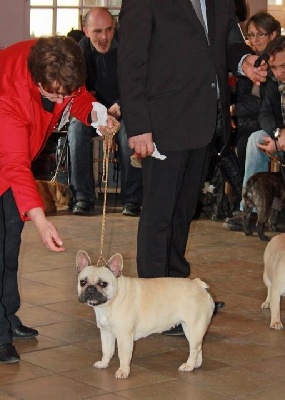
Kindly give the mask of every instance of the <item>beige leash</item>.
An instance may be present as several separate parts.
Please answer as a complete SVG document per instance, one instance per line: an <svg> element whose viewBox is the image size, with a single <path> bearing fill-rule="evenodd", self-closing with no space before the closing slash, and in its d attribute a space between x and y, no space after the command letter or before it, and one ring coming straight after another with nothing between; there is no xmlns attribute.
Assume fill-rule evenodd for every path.
<svg viewBox="0 0 285 400"><path fill-rule="evenodd" d="M104 240L105 236L106 216L106 204L107 196L108 182L109 160L111 148L112 148L113 138L117 130L106 133L103 134L103 170L102 181L104 184L104 199L103 206L102 223L101 230L100 251L100 255L97 262L97 266L99 266L100 262L105 265L108 265L103 255Z"/></svg>

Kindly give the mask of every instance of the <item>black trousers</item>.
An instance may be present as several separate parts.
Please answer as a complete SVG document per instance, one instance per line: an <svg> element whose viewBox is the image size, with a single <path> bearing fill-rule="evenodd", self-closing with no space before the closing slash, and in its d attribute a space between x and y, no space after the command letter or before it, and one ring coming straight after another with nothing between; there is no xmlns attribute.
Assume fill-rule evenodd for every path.
<svg viewBox="0 0 285 400"><path fill-rule="evenodd" d="M20 217L12 192L9 188L0 198L0 345L12 342L11 331L14 328L20 325L20 321L16 314L20 306L20 297L18 287L17 275L18 271L18 262L21 240L21 235L24 224Z"/></svg>
<svg viewBox="0 0 285 400"><path fill-rule="evenodd" d="M163 153L168 157L164 161L149 157L143 159L143 206L138 228L137 261L138 275L145 278L156 277L188 277L190 272L190 266L185 257L185 253L190 225L196 210L198 196L202 187L207 154L210 154L208 147L203 148Z"/></svg>

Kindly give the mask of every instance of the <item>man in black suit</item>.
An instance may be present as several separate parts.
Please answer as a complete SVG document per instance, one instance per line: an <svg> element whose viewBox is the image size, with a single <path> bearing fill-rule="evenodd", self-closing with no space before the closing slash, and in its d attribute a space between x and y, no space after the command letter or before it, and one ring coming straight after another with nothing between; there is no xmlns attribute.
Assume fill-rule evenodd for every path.
<svg viewBox="0 0 285 400"><path fill-rule="evenodd" d="M236 11L236 15L238 18L240 22L244 22L247 18L247 5L246 0L235 0Z"/></svg>
<svg viewBox="0 0 285 400"><path fill-rule="evenodd" d="M196 14L190 0L123 0L119 19L120 33L118 68L121 103L129 138L129 144L142 158L144 194L143 206L138 231L137 259L138 273L140 277L189 277L190 266L185 257L185 253L190 225L195 212L198 195L201 189L210 144L214 141L222 148L227 141L227 135L230 130L228 70L237 73L238 69L256 83L264 81L267 73L265 65L258 69L252 67L257 56L251 55L251 49L245 45L235 13L235 6L233 0L201 0L200 11ZM166 156L165 161L150 156L154 149L154 143L160 153ZM214 137L217 120L220 120L222 135Z"/></svg>

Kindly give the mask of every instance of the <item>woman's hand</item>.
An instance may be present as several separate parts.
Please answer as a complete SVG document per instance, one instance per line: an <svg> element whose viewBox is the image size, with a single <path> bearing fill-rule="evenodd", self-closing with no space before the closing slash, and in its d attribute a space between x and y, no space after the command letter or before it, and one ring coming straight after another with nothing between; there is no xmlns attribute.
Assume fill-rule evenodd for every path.
<svg viewBox="0 0 285 400"><path fill-rule="evenodd" d="M49 250L56 252L61 252L65 250L63 243L54 225L49 221L47 219L42 208L38 207L32 209L27 212L27 214L30 219L34 224L38 232L42 242Z"/></svg>
<svg viewBox="0 0 285 400"><path fill-rule="evenodd" d="M103 137L105 136L112 135L116 134L120 128L120 123L112 116L108 115L107 120L107 124L106 126L102 126L102 125L97 128L102 133Z"/></svg>

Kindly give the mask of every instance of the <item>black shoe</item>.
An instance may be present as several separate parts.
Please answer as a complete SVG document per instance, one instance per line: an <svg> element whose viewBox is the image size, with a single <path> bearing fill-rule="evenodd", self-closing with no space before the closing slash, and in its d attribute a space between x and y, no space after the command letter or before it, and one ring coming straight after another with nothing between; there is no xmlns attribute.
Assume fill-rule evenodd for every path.
<svg viewBox="0 0 285 400"><path fill-rule="evenodd" d="M141 207L139 205L132 203L126 203L123 208L123 215L127 216L131 216L134 217L139 216L141 211Z"/></svg>
<svg viewBox="0 0 285 400"><path fill-rule="evenodd" d="M24 339L33 338L37 336L38 336L38 331L32 328L27 327L21 324L17 327L13 329L12 330L12 337L15 338L22 338Z"/></svg>
<svg viewBox="0 0 285 400"><path fill-rule="evenodd" d="M215 301L215 305L213 314L217 314L218 311L224 307L225 307L225 302L221 301L217 301L216 303Z"/></svg>
<svg viewBox="0 0 285 400"><path fill-rule="evenodd" d="M162 332L163 335L168 336L184 336L184 332L181 324L177 325L176 325L168 330Z"/></svg>
<svg viewBox="0 0 285 400"><path fill-rule="evenodd" d="M73 214L76 215L89 215L91 212L93 207L93 203L86 201L77 201L73 208Z"/></svg>
<svg viewBox="0 0 285 400"><path fill-rule="evenodd" d="M4 344L0 346L0 363L16 363L20 361L20 357L15 348L11 343L7 343L9 344Z"/></svg>

